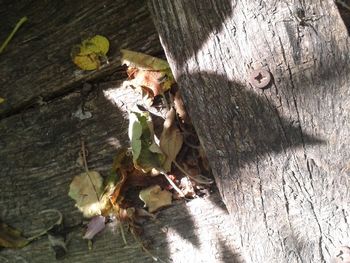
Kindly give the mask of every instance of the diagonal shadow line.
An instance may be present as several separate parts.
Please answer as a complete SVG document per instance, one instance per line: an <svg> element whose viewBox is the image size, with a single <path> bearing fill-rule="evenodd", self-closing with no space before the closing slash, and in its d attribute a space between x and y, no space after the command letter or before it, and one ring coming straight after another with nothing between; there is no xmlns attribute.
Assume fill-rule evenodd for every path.
<svg viewBox="0 0 350 263"><path fill-rule="evenodd" d="M182 5L183 0L178 0L174 1L149 1L149 7L154 10L163 10L159 15L169 16L180 24L186 22L186 27L177 28L178 41L176 42L179 48L166 50L175 58L178 65L180 67L187 63L188 59L195 56L205 43L213 32L220 32L224 26L226 18L231 16L236 5L236 1L221 1L205 0L187 1L185 6ZM164 36L161 34L164 39L171 39L171 37L166 34L173 34L169 31L163 32ZM180 23L178 20L184 20ZM190 42L191 46L187 46ZM166 20L163 17L162 20Z"/></svg>
<svg viewBox="0 0 350 263"><path fill-rule="evenodd" d="M232 81L225 76L209 72L199 72L191 73L187 72L186 75L176 76L176 80L183 91L184 100L202 142L205 146L212 167L220 181L225 184L230 180L237 180L239 167L253 163L260 158L264 158L273 153L282 154L288 149L307 147L327 143L323 139L303 131L296 119L292 120L284 116L280 116L275 106L258 94ZM197 8L200 4L193 1L189 5L183 1L175 0L171 8L163 7L155 0L150 8L158 16L155 21L168 57L172 62L172 68L175 69L175 74L181 72L187 62L199 63L189 59L200 51L211 33L215 33L215 29L208 29L207 18L199 19ZM322 67L316 66L304 75L302 71L294 75L287 76L287 81L293 78L293 84L299 97L302 93L304 103L312 100L316 92L319 92L318 85L322 87L334 79L345 73L349 60L348 56L340 56L341 59L328 61L323 54L317 54L321 61L325 61L326 66ZM179 21L175 24L167 23L177 17L185 18L186 9L191 10L191 19ZM310 82L310 74L316 76L320 83L304 84ZM220 30L225 24L225 18L218 16L214 18L224 24L216 27ZM345 54L338 46L333 46L334 53ZM203 4L211 8L215 5L210 1L203 0ZM325 35L319 35L320 43L329 41ZM322 89L326 94L333 95L334 89ZM300 62L300 57L293 57L297 66ZM174 6L187 7L182 9L174 10ZM229 191L229 186L225 185L222 187ZM295 39L290 39L291 44L295 44ZM289 28L289 33L293 34L293 28ZM174 34L169 36L171 30L175 30ZM170 18L163 18L165 13ZM230 105L222 105L226 101ZM166 9L159 12L154 10ZM178 40L174 46L174 39ZM296 53L297 46L292 53ZM216 114L209 113L214 110ZM219 1L228 3L230 1ZM304 90L305 86L310 88ZM284 90L287 94L291 92ZM206 15L211 12L204 12ZM188 38L192 33L193 37ZM193 26L196 22L198 26Z"/></svg>
<svg viewBox="0 0 350 263"><path fill-rule="evenodd" d="M189 89L182 94L200 138L204 145L209 158L212 162L212 167L214 171L222 171L222 166L221 161L228 162L230 174L222 175L223 176L230 176L233 180L235 176L232 172L244 165L255 161L257 157L265 156L271 153L280 153L289 148L304 147L310 145L323 144L325 141L302 130L299 125L292 120L279 115L277 109L273 104L265 98L241 85L232 81L228 81L226 76L208 72L202 72L180 76L178 80L179 85L184 88L189 87L201 87ZM219 89L216 87L225 87L225 89ZM208 107L212 112L208 114ZM205 118L205 122L201 121Z"/></svg>
<svg viewBox="0 0 350 263"><path fill-rule="evenodd" d="M300 124L286 117L280 115L276 107L266 97L232 81L228 81L226 76L208 72L202 72L180 76L178 80L179 85L188 89L183 94L184 100L195 127L207 154L221 195L225 202L233 201L225 198L226 193L230 193L234 181L240 180L240 169L245 166L255 164L257 159L267 159L272 155L282 155L296 148L304 148L314 145L324 144L326 141L301 129ZM234 212L234 204L229 202L230 213ZM221 203L210 200L217 205ZM220 89L216 87L226 87Z"/></svg>
<svg viewBox="0 0 350 263"><path fill-rule="evenodd" d="M235 253L236 252L231 249L221 237L218 237L218 241L220 248L220 254L221 262L226 263L241 263L240 256L239 254Z"/></svg>

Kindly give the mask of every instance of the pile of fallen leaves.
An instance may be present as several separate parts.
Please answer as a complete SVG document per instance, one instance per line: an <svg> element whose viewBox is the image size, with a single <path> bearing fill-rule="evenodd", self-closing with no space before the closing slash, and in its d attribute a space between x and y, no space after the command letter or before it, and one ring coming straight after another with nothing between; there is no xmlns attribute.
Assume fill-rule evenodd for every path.
<svg viewBox="0 0 350 263"><path fill-rule="evenodd" d="M84 170L81 174L74 177L70 185L69 196L76 201L76 206L89 221L86 232L83 238L89 240L89 245L96 234L103 230L108 222L117 220L125 243L123 225L127 224L130 231L144 250L148 252L138 237L142 231L141 224L145 218L155 218L157 212L161 209L171 205L174 200L183 199L187 200L207 193L212 180L204 176L210 174L208 163L204 153L186 110L168 63L164 60L140 53L122 49L122 64L126 64L128 79L123 83L127 87L138 90L140 94L140 102L129 111L129 125L128 132L130 143L130 148L122 148L117 152L109 176L102 177L98 171L89 170L87 162L87 150L82 139L80 154L78 160ZM3 223L0 224L0 247L19 248L44 235L48 235L51 246L62 255L66 250L66 243L58 230L62 227L62 216L59 211L51 209L43 212L57 213L59 217L58 221L37 235L30 238L24 238L19 231ZM83 41L81 45L74 46L71 54L73 62L83 70L97 70L104 63L108 63L106 55L109 48L109 43L107 38L98 35Z"/></svg>
<svg viewBox="0 0 350 263"><path fill-rule="evenodd" d="M142 216L154 217L153 213L172 204L173 200L184 198L193 198L206 191L212 181L202 174L209 174L208 163L185 108L168 63L164 60L140 53L122 49L122 64L127 65L128 80L124 81L125 86L138 90L140 94L140 101L134 108L129 111L129 126L128 133L131 147L119 149L115 159L109 176L104 179L98 172L89 170L86 161L85 146L82 144L81 159L85 171L74 178L70 186L69 196L76 201L76 205L86 218L91 218L84 238L91 240L112 218L127 223L132 233L140 233L138 222Z"/></svg>
<svg viewBox="0 0 350 263"><path fill-rule="evenodd" d="M83 143L81 153L81 162L85 168L84 172L74 178L70 186L69 196L76 201L76 206L83 214L84 218L91 218L84 238L91 240L112 218L127 223L132 233L140 233L139 223L142 217L154 217L154 213L165 207L170 206L174 200L183 198L187 199L195 197L205 192L212 181L202 174L209 174L209 167L205 156L185 108L168 63L164 60L140 53L122 49L122 64L127 65L128 80L124 81L125 86L138 90L140 94L140 102L129 111L129 124L128 133L130 141L130 148L120 148L116 156L109 176L104 179L98 172L89 170L86 161L86 151Z"/></svg>

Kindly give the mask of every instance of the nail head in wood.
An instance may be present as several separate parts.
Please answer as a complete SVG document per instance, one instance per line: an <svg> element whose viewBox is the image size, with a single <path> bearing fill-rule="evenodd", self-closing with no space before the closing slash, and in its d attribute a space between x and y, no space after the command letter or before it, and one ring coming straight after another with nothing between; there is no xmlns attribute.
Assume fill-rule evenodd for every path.
<svg viewBox="0 0 350 263"><path fill-rule="evenodd" d="M350 263L350 248L346 246L341 246L339 247L338 247L335 254L335 259L334 257L332 263Z"/></svg>
<svg viewBox="0 0 350 263"><path fill-rule="evenodd" d="M269 84L271 80L271 74L269 71L262 69L257 69L252 72L249 77L249 81L253 87L262 89L266 88Z"/></svg>

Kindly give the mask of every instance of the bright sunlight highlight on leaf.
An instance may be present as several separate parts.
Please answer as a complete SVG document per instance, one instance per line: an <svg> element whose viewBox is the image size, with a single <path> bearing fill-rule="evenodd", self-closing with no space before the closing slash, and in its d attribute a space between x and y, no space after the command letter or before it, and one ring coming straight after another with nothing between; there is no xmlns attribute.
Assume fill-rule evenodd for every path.
<svg viewBox="0 0 350 263"><path fill-rule="evenodd" d="M74 63L80 68L84 70L92 70L99 69L103 60L106 60L106 55L109 49L109 41L105 36L97 35L89 39L85 40L79 45L73 47L71 54Z"/></svg>
<svg viewBox="0 0 350 263"><path fill-rule="evenodd" d="M141 170L146 173L150 171L154 168L160 168L163 162L165 157L164 155L154 141L154 134L152 121L148 112L143 112L136 109L130 112L129 117L129 132L128 132L132 150L134 164L137 169Z"/></svg>
<svg viewBox="0 0 350 263"><path fill-rule="evenodd" d="M172 195L169 191L165 190L161 190L161 188L158 184L153 186L149 187L141 191L140 190L139 198L144 202L146 207L148 207L148 211L151 213L154 212L163 207L168 206L172 203Z"/></svg>
<svg viewBox="0 0 350 263"><path fill-rule="evenodd" d="M76 201L76 207L83 213L84 217L89 218L98 215L100 215L103 208L99 200L99 195L101 194L103 182L102 178L98 172L94 171L90 171L88 172L84 172L79 175L75 176L73 180L70 185L69 196Z"/></svg>
<svg viewBox="0 0 350 263"><path fill-rule="evenodd" d="M171 88L175 81L168 63L164 60L150 56L145 54L124 49L121 50L122 56L121 63L126 64L128 68L127 72L130 85L136 88L141 91L144 96L144 100L150 99L153 100L153 97L162 94Z"/></svg>

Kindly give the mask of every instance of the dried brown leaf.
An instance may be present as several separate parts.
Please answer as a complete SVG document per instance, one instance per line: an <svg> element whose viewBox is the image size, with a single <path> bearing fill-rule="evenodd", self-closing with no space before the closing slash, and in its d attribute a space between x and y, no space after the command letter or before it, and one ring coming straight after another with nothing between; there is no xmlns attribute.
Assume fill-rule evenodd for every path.
<svg viewBox="0 0 350 263"><path fill-rule="evenodd" d="M166 158L162 165L165 171L169 172L171 169L171 165L173 161L175 161L176 157L180 150L182 146L183 142L183 136L180 131L176 126L175 121L176 113L174 109L172 108L167 114L165 122L164 120L163 130L160 139L160 148L162 151L166 156Z"/></svg>
<svg viewBox="0 0 350 263"><path fill-rule="evenodd" d="M30 241L22 236L20 231L16 229L11 227L4 223L0 223L0 247L9 248L21 248L27 245Z"/></svg>
<svg viewBox="0 0 350 263"><path fill-rule="evenodd" d="M185 123L189 123L191 122L186 110L185 107L180 91L179 90L175 93L174 98L174 106L178 115L179 115L180 119Z"/></svg>
<svg viewBox="0 0 350 263"><path fill-rule="evenodd" d="M144 202L146 207L148 207L148 211L152 213L163 207L170 205L172 202L172 195L169 191L165 190L161 190L161 188L158 184L153 186L149 187L141 191L140 190L139 198Z"/></svg>

